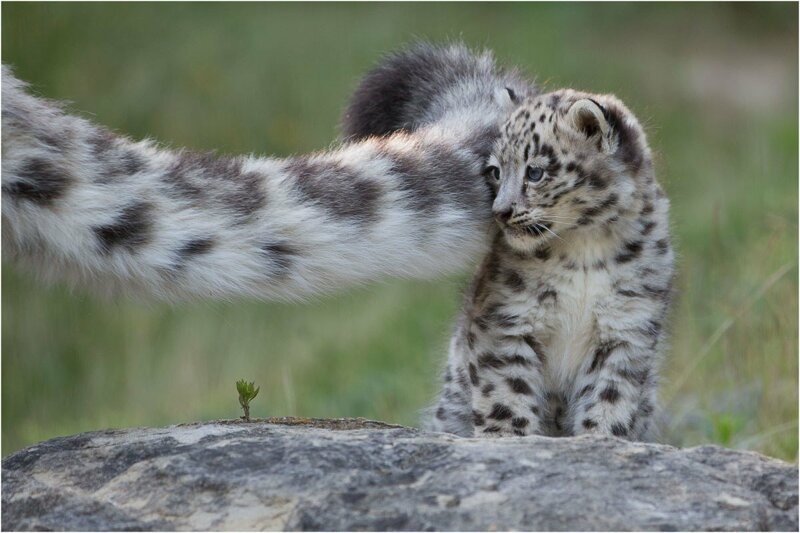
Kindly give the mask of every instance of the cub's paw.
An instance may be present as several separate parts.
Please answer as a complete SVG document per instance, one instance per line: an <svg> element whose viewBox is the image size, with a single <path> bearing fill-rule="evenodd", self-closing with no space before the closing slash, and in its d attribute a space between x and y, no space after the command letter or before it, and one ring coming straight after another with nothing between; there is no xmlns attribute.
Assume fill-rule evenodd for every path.
<svg viewBox="0 0 800 533"><path fill-rule="evenodd" d="M474 437L479 438L491 438L514 437L526 436L531 434L523 429L505 426L506 427L490 424L483 427L476 427L474 433Z"/></svg>

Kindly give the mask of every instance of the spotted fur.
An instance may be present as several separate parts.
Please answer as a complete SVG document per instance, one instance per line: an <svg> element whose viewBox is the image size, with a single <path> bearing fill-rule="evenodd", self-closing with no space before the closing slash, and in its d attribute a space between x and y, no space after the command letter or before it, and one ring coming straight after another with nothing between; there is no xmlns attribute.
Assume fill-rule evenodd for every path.
<svg viewBox="0 0 800 533"><path fill-rule="evenodd" d="M2 85L2 257L48 277L98 289L174 300L195 297L230 297L243 295L271 299L295 299L385 277L430 277L462 268L486 252L491 221L491 192L480 175L503 118L513 105L490 57L459 53L441 64L453 63L451 83L431 111L412 128L377 137L383 128L364 127L355 118L347 129L350 142L326 152L283 159L248 156L229 157L183 150L168 150L150 141L136 142L66 112L61 106L34 96L4 66ZM367 90L359 92L359 98L378 98Z"/></svg>
<svg viewBox="0 0 800 533"><path fill-rule="evenodd" d="M643 131L632 113L616 97L563 90L527 99L508 119L488 163L487 178L493 188L497 235L466 296L464 309L451 342L444 387L430 423L432 429L468 436L604 434L643 440L651 429L666 320L672 294L674 257L669 238L668 200L654 177L651 154Z"/></svg>

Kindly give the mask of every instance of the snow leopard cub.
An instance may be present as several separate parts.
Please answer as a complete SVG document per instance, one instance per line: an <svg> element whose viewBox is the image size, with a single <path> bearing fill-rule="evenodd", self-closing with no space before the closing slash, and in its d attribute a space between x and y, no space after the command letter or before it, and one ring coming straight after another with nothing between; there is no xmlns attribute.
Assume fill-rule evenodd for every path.
<svg viewBox="0 0 800 533"><path fill-rule="evenodd" d="M443 389L430 428L470 436L607 434L637 440L647 438L656 399L657 377L664 340L663 327L671 300L674 257L669 238L668 199L654 178L651 156L643 130L633 115L616 97L563 90L526 99L504 126L486 168L486 177L494 192L493 212L498 226L493 246L472 281L450 348Z"/></svg>

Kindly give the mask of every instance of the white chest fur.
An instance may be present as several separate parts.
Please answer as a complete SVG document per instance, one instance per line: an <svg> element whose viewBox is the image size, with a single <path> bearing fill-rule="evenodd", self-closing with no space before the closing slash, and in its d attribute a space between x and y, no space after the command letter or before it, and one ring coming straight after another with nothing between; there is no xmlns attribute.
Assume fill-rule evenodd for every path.
<svg viewBox="0 0 800 533"><path fill-rule="evenodd" d="M597 321L613 289L613 277L605 265L610 264L615 243L609 239L597 238L580 240L576 238L569 249L553 250L553 257L546 266L531 269L528 273L531 287L548 287L556 296L547 299L531 298L534 307L530 310L530 319L538 340L542 343L546 357L544 376L548 386L556 390L570 390L581 368L591 360L597 345Z"/></svg>
<svg viewBox="0 0 800 533"><path fill-rule="evenodd" d="M578 270L562 273L559 277L560 284L554 285L558 295L551 308L537 314L546 336L542 339L547 359L545 374L545 380L558 390L569 390L582 365L591 358L595 345L597 322L596 318L603 298L611 289L611 278L605 269L596 270L579 268Z"/></svg>

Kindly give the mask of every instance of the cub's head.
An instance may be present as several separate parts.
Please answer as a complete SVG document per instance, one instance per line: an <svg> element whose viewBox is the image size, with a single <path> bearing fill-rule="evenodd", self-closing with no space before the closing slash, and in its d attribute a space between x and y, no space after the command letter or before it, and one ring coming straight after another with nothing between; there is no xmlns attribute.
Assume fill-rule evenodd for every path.
<svg viewBox="0 0 800 533"><path fill-rule="evenodd" d="M493 212L510 247L525 252L532 251L556 236L566 239L571 231L602 227L619 219L621 211L630 206L641 183L652 183L651 157L644 133L634 116L618 99L610 95L594 95L568 90L562 90L527 99L513 113L506 123L489 159L485 174L495 193Z"/></svg>

